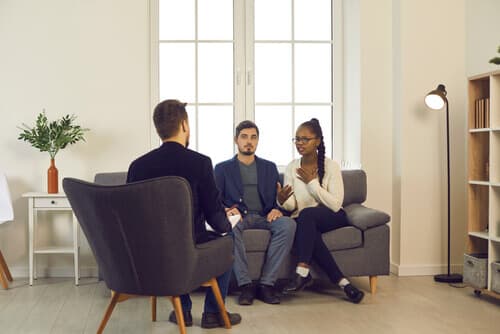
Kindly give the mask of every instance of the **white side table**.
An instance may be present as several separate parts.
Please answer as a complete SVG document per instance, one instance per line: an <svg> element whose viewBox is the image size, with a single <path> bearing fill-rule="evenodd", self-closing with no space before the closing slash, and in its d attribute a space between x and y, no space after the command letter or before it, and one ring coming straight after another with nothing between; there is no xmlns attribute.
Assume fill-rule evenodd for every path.
<svg viewBox="0 0 500 334"><path fill-rule="evenodd" d="M28 198L29 220L28 228L29 242L29 284L33 286L33 278L37 279L35 270L36 264L36 260L35 256L38 254L74 254L74 265L75 285L79 285L79 266L78 262L79 258L78 229L78 224L75 216L72 213L73 237L73 247L45 247L35 249L36 230L38 211L73 211L64 193L53 194L34 192L30 192L22 195L22 197Z"/></svg>

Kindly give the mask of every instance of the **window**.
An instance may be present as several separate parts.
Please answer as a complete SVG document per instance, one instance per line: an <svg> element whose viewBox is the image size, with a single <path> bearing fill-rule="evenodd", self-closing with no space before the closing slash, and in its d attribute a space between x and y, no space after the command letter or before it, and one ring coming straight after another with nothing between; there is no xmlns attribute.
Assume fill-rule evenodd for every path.
<svg viewBox="0 0 500 334"><path fill-rule="evenodd" d="M152 0L152 65L153 104L167 98L175 98L187 103L191 129L191 148L211 157L214 164L231 157L235 152L233 137L235 125L245 119L255 120L260 129L261 134L257 154L284 166L297 155L291 141L297 125L313 117L318 118L322 126L328 155L333 154L334 96L334 65L333 14L334 0Z"/></svg>

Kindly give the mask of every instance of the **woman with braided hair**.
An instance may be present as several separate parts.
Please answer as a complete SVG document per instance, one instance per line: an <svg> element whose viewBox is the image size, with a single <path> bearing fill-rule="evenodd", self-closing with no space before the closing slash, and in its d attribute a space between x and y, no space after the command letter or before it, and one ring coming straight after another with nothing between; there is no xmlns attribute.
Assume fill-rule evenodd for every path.
<svg viewBox="0 0 500 334"><path fill-rule="evenodd" d="M322 239L322 234L348 225L346 214L342 207L344 192L342 176L338 163L325 157L325 149L321 127L318 120L314 118L309 121L303 123L298 127L294 141L298 152L302 157L291 162L286 169L283 188L278 184L277 199L280 206L284 209L293 212L291 217L296 219L297 225L295 237L295 246L298 256L298 263L295 274L289 285L285 287L285 292L299 291L312 283L312 277L308 270L313 260L323 269L333 283L341 287L351 302L358 303L363 299L364 293L352 285L339 268Z"/></svg>

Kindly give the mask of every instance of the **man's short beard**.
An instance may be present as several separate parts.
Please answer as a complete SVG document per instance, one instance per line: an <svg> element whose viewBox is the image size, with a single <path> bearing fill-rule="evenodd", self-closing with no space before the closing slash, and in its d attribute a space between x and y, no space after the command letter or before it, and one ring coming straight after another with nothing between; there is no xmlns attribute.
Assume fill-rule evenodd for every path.
<svg viewBox="0 0 500 334"><path fill-rule="evenodd" d="M239 150L239 151L242 155L246 155L249 156L254 155L255 152L251 151L248 151L244 150L246 151Z"/></svg>

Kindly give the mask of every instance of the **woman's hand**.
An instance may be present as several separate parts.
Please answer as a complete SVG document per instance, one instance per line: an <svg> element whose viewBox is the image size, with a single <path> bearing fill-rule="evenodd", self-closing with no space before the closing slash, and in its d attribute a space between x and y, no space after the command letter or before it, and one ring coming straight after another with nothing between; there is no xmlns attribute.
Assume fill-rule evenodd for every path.
<svg viewBox="0 0 500 334"><path fill-rule="evenodd" d="M277 186L277 199L280 205L284 205L283 204L293 193L292 187L290 185L286 185L286 186L282 188L280 183L278 181Z"/></svg>
<svg viewBox="0 0 500 334"><path fill-rule="evenodd" d="M307 170L303 168L297 168L296 171L298 179L299 179L305 183L306 184L307 184L316 178L317 178L317 169L311 170Z"/></svg>
<svg viewBox="0 0 500 334"><path fill-rule="evenodd" d="M241 215L239 211L236 206L233 206L229 208L225 208L226 214L227 217L232 216L238 215L242 216Z"/></svg>

